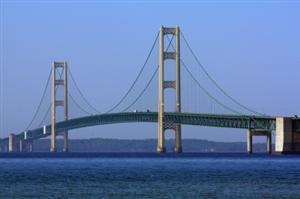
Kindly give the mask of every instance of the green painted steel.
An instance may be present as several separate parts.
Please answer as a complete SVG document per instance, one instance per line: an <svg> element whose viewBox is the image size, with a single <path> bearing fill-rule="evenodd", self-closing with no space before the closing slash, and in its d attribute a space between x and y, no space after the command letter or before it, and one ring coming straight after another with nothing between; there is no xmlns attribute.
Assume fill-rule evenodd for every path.
<svg viewBox="0 0 300 199"><path fill-rule="evenodd" d="M246 129L262 129L271 131L275 130L275 117L260 116L238 115L219 115L207 114L185 113L166 112L164 118L166 123L174 124L178 123L188 125L195 125L215 127L233 128ZM123 113L115 113L94 115L85 117L82 117L56 123L56 132L59 134L64 131L69 130L92 126L100 125L121 123L144 122L157 123L158 113L156 112L125 112ZM49 136L51 131L51 125L46 125L46 134L43 134L43 127L27 131L27 140L37 139ZM24 139L24 132L16 135L16 139ZM1 139L2 143L7 143L8 138L3 138L5 139ZM300 127L300 120L297 121Z"/></svg>

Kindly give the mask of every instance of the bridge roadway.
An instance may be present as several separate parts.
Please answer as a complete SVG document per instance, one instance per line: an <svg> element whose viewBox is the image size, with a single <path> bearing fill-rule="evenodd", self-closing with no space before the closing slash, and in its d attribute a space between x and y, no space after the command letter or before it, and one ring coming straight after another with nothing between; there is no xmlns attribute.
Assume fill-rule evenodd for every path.
<svg viewBox="0 0 300 199"><path fill-rule="evenodd" d="M179 123L187 125L195 125L215 127L235 128L244 129L259 129L271 131L275 130L276 117L262 116L236 115L219 115L209 114L187 113L165 112L165 119L166 123ZM56 125L56 129L57 135L67 130L75 129L92 126L109 124L124 123L140 122L153 123L157 123L158 117L158 112L124 112L122 113L113 113L101 114L77 118L71 119L67 121L57 122ZM27 131L26 136L26 140L33 140L50 136L51 129L51 125L47 125L44 131L43 127ZM25 140L25 131L15 135L17 139ZM1 144L8 144L8 138L3 138L5 139L1 139ZM300 120L297 120L297 129L296 131L300 132Z"/></svg>

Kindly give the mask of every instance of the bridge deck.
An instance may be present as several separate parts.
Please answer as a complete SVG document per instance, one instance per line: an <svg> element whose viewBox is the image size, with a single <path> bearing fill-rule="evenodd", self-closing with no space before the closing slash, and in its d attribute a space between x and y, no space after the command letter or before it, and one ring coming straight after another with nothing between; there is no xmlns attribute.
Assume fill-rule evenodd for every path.
<svg viewBox="0 0 300 199"><path fill-rule="evenodd" d="M165 112L165 121L168 123L179 123L187 125L195 125L215 127L235 128L246 129L254 129L275 130L275 117L261 116L237 115L223 115L205 114L187 113ZM158 116L158 112L126 112L122 113L116 113L102 114L83 117L71 119L67 121L58 122L56 125L56 129L57 135L64 131L69 130L92 126L110 124L120 123L143 122L157 122ZM46 125L46 134L43 134L43 127L27 131L27 139L37 139L49 136L51 131L51 125ZM24 131L15 136L19 139L24 139ZM1 139L1 143L7 143L8 138Z"/></svg>

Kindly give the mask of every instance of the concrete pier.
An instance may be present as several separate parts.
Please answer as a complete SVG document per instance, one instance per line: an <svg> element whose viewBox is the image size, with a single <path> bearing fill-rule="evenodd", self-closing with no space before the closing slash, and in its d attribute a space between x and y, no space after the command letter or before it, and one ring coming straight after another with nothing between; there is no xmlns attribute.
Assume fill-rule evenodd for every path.
<svg viewBox="0 0 300 199"><path fill-rule="evenodd" d="M63 152L68 152L69 151L68 144L68 132L64 132L63 135Z"/></svg>
<svg viewBox="0 0 300 199"><path fill-rule="evenodd" d="M252 136L252 131L249 129L247 133L247 151L250 155L253 151Z"/></svg>
<svg viewBox="0 0 300 199"><path fill-rule="evenodd" d="M266 136L266 152L270 154L272 153L272 133L270 131L264 130L257 130L249 129L247 135L247 151L249 154L253 153L253 136Z"/></svg>
<svg viewBox="0 0 300 199"><path fill-rule="evenodd" d="M18 144L16 138L17 137L13 134L10 134L9 136L8 147L8 151L10 152L14 152L18 151Z"/></svg>
<svg viewBox="0 0 300 199"><path fill-rule="evenodd" d="M290 117L277 117L276 120L276 135L275 152L278 153L300 153L300 133L295 132L293 125L293 119Z"/></svg>
<svg viewBox="0 0 300 199"><path fill-rule="evenodd" d="M174 152L177 153L182 153L182 144L181 131L181 127L180 125L176 125L175 128L175 143Z"/></svg>
<svg viewBox="0 0 300 199"><path fill-rule="evenodd" d="M19 150L20 152L24 152L24 140L20 139L19 142Z"/></svg>
<svg viewBox="0 0 300 199"><path fill-rule="evenodd" d="M267 153L271 154L272 152L272 134L270 131L269 135L267 135L266 143L267 145Z"/></svg>
<svg viewBox="0 0 300 199"><path fill-rule="evenodd" d="M157 152L160 153L165 153L166 152L166 148L164 147L162 147L158 146L157 148Z"/></svg>
<svg viewBox="0 0 300 199"><path fill-rule="evenodd" d="M174 153L182 153L182 147L175 147L174 149Z"/></svg>
<svg viewBox="0 0 300 199"><path fill-rule="evenodd" d="M29 141L27 141L26 148L27 152L32 152L33 150L33 141L31 140Z"/></svg>

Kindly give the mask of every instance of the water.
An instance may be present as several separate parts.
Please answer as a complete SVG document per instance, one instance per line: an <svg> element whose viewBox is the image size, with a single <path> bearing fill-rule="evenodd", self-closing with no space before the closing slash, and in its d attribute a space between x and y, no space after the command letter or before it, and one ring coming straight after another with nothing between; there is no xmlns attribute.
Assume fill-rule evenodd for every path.
<svg viewBox="0 0 300 199"><path fill-rule="evenodd" d="M117 154L105 155L101 154L88 158L82 157L72 158L0 158L0 198L107 198L231 198L300 198L300 156L274 156L256 155L252 156L239 154L188 154L180 156L169 155L165 156L160 156L148 154L137 155L127 154Z"/></svg>

